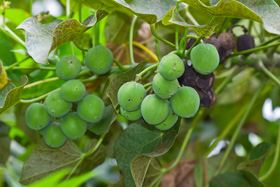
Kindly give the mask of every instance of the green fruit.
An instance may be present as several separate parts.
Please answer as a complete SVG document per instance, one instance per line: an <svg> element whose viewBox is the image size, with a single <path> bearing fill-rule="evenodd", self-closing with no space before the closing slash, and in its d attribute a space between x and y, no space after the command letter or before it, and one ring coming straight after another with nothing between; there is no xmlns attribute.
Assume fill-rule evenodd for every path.
<svg viewBox="0 0 280 187"><path fill-rule="evenodd" d="M43 104L39 103L32 103L27 109L25 113L25 121L28 127L34 130L40 130L47 126L50 122L51 121L51 117L48 113L47 109L46 108Z"/></svg>
<svg viewBox="0 0 280 187"><path fill-rule="evenodd" d="M160 75L161 74L156 74L153 79L152 86L154 92L159 98L163 99L167 99L174 95L177 91L179 86L179 83L177 79L171 81L167 80Z"/></svg>
<svg viewBox="0 0 280 187"><path fill-rule="evenodd" d="M155 126L158 129L163 130L167 130L173 127L177 121L178 120L178 116L170 109L170 111L168 117L161 123Z"/></svg>
<svg viewBox="0 0 280 187"><path fill-rule="evenodd" d="M49 95L48 96L45 101L46 107L49 114L54 117L60 117L66 114L70 111L72 107L72 103L67 102L64 100L62 98L59 90L58 90L54 92L53 92Z"/></svg>
<svg viewBox="0 0 280 187"><path fill-rule="evenodd" d="M174 113L179 116L185 118L193 117L196 113L198 110L200 103L200 99L198 94L195 89L194 89L191 87L180 87L175 95L170 99L171 107Z"/></svg>
<svg viewBox="0 0 280 187"><path fill-rule="evenodd" d="M60 127L59 123L52 122L43 132L43 138L45 142L49 147L54 148L58 148L62 146L66 141L67 138L65 136L62 132L60 128Z"/></svg>
<svg viewBox="0 0 280 187"><path fill-rule="evenodd" d="M161 59L161 60L159 64L159 72L165 79L170 80L174 80L182 76L184 72L184 64L183 62L177 55L173 54L169 54L165 56Z"/></svg>
<svg viewBox="0 0 280 187"><path fill-rule="evenodd" d="M217 67L219 63L220 57L219 59L219 54L215 46L210 44L205 44L201 43L193 48L190 54L191 59L193 67L196 71L204 75L206 75L212 73Z"/></svg>
<svg viewBox="0 0 280 187"><path fill-rule="evenodd" d="M155 125L160 123L164 121L167 117L170 109L168 100L163 100L157 97L156 95L152 94L153 95L148 95L143 101L141 105L141 113L143 117L146 122L152 125Z"/></svg>
<svg viewBox="0 0 280 187"><path fill-rule="evenodd" d="M120 88L117 95L118 101L121 107L127 111L134 111L139 109L142 102L146 95L146 93L145 89L143 85L135 82L128 82L124 84L120 87Z"/></svg>
<svg viewBox="0 0 280 187"><path fill-rule="evenodd" d="M89 95L85 97L78 103L78 106L77 111L79 116L84 120L91 123L95 123L101 120L103 116L105 106L103 100L98 97L94 95Z"/></svg>
<svg viewBox="0 0 280 187"><path fill-rule="evenodd" d="M66 137L70 139L75 140L82 137L85 133L87 129L87 123L79 117L77 113L75 111L74 113L70 113L63 117L60 121L60 126L62 131Z"/></svg>
<svg viewBox="0 0 280 187"><path fill-rule="evenodd" d="M85 95L86 93L86 89L83 83L79 80L70 80L63 84L60 90L61 97L66 101L69 102L77 102L81 100Z"/></svg>
<svg viewBox="0 0 280 187"><path fill-rule="evenodd" d="M124 110L121 106L121 112L122 116L123 116L127 119L133 121L139 120L141 117L141 109L135 110L137 111L131 111L131 112Z"/></svg>
<svg viewBox="0 0 280 187"><path fill-rule="evenodd" d="M81 69L81 62L74 56L63 56L56 64L56 73L59 78L64 80L68 80L76 78L79 73Z"/></svg>
<svg viewBox="0 0 280 187"><path fill-rule="evenodd" d="M112 53L107 47L103 46L99 45L101 46L97 46L90 49L89 50L85 58L85 62L87 66L90 70L96 74L101 75L105 74L110 71L113 61L113 55Z"/></svg>

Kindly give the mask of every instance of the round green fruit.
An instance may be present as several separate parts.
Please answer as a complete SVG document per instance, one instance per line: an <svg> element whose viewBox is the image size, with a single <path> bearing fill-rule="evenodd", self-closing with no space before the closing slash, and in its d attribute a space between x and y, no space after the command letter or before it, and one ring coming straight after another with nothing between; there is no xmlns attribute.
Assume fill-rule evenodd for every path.
<svg viewBox="0 0 280 187"><path fill-rule="evenodd" d="M74 56L63 56L56 64L56 73L59 78L63 80L68 80L73 79L77 77L81 69L81 62Z"/></svg>
<svg viewBox="0 0 280 187"><path fill-rule="evenodd" d="M184 64L182 60L177 55L173 54L169 54L165 56L161 59L161 60L159 64L159 69L158 67L159 72L165 79L170 80L174 80L182 76L184 72Z"/></svg>
<svg viewBox="0 0 280 187"><path fill-rule="evenodd" d="M61 97L66 101L69 102L77 102L81 100L85 95L86 93L86 89L83 83L79 80L70 80L63 84L60 90Z"/></svg>
<svg viewBox="0 0 280 187"><path fill-rule="evenodd" d="M171 107L174 113L179 116L185 118L189 118L194 116L198 110L200 103L200 99L198 94L194 88L185 86L187 87L180 87L175 95L170 99Z"/></svg>
<svg viewBox="0 0 280 187"><path fill-rule="evenodd" d="M87 122L91 123L95 123L100 121L102 119L104 112L105 106L103 100L98 97L94 95L89 95L85 97L78 103L78 106L77 111L80 118L81 118Z"/></svg>
<svg viewBox="0 0 280 187"><path fill-rule="evenodd" d="M120 111L121 111L122 116L123 116L127 119L133 121L139 120L141 117L141 109L135 110L137 111L132 111L130 112L125 110L121 107Z"/></svg>
<svg viewBox="0 0 280 187"><path fill-rule="evenodd" d="M204 75L206 75L212 73L217 67L219 63L220 57L219 59L219 54L215 46L214 46L210 44L205 44L201 43L193 48L190 54L191 59L193 67L196 71Z"/></svg>
<svg viewBox="0 0 280 187"><path fill-rule="evenodd" d="M75 111L74 113L70 113L65 116L61 118L60 122L60 126L62 131L66 137L70 139L75 140L82 137L85 133L87 129L87 123L79 117L77 113Z"/></svg>
<svg viewBox="0 0 280 187"><path fill-rule="evenodd" d="M101 75L105 74L109 72L112 66L113 60L113 55L112 53L107 47L99 45L99 46L94 47L89 50L85 58L85 62L87 66L90 70L96 74Z"/></svg>
<svg viewBox="0 0 280 187"><path fill-rule="evenodd" d="M145 89L143 85L135 82L128 82L124 84L120 87L120 88L117 95L118 101L121 107L127 111L134 111L139 109L142 102L146 95L146 93Z"/></svg>
<svg viewBox="0 0 280 187"><path fill-rule="evenodd" d="M54 92L53 92L49 95L48 96L45 101L46 107L49 114L53 117L61 117L66 114L70 111L72 107L72 103L70 103L66 101L62 98L59 90L58 90Z"/></svg>
<svg viewBox="0 0 280 187"><path fill-rule="evenodd" d="M66 141L67 138L65 136L62 132L60 128L60 127L59 123L52 122L43 132L43 138L45 142L49 147L54 148L58 148L62 146Z"/></svg>
<svg viewBox="0 0 280 187"><path fill-rule="evenodd" d="M152 94L153 95L148 95L143 101L141 105L141 113L143 117L146 122L152 125L155 125L160 123L164 121L167 117L169 113L170 108L168 100L163 100L157 97L156 95Z"/></svg>
<svg viewBox="0 0 280 187"><path fill-rule="evenodd" d="M177 91L179 86L179 83L177 79L171 81L167 80L160 75L161 74L156 74L153 79L152 86L154 92L159 98L163 99L167 99L174 95Z"/></svg>
<svg viewBox="0 0 280 187"><path fill-rule="evenodd" d="M178 119L178 117L170 108L170 111L168 117L161 123L155 126L156 128L165 131L163 130L168 130L174 126Z"/></svg>
<svg viewBox="0 0 280 187"><path fill-rule="evenodd" d="M40 130L47 126L50 122L51 121L51 117L48 112L45 106L46 105L44 105L40 103L32 103L27 109L25 113L25 121L28 127L34 130Z"/></svg>

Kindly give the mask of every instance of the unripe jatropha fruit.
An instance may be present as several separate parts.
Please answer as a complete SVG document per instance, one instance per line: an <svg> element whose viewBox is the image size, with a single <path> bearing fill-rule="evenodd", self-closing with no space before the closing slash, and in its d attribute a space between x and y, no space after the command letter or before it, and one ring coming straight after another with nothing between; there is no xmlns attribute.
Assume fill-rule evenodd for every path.
<svg viewBox="0 0 280 187"><path fill-rule="evenodd" d="M141 105L141 113L143 117L144 120L148 123L152 125L155 125L160 123L164 121L167 117L169 113L170 108L168 100L163 100L159 98L154 94L153 94L146 96Z"/></svg>
<svg viewBox="0 0 280 187"><path fill-rule="evenodd" d="M177 79L175 79L171 81L167 80L160 75L161 74L156 74L153 79L152 86L154 92L159 98L163 99L167 99L174 95L178 89L179 85L179 83Z"/></svg>
<svg viewBox="0 0 280 187"><path fill-rule="evenodd" d="M87 123L79 117L77 113L75 112L71 113L70 113L65 116L61 118L60 122L60 126L62 131L64 135L70 139L74 140L82 137L85 133L87 129Z"/></svg>
<svg viewBox="0 0 280 187"><path fill-rule="evenodd" d="M105 74L110 71L113 61L113 55L112 53L107 47L99 45L90 49L89 50L85 58L85 62L87 66L90 70L96 74L101 75Z"/></svg>
<svg viewBox="0 0 280 187"><path fill-rule="evenodd" d="M185 86L187 87L180 87L175 95L170 99L171 107L174 113L179 116L184 118L188 118L192 117L197 113L200 103L200 99L198 94L194 88Z"/></svg>
<svg viewBox="0 0 280 187"><path fill-rule="evenodd" d="M74 56L63 56L56 64L56 73L59 78L64 80L68 80L73 79L77 77L81 69L81 62Z"/></svg>
<svg viewBox="0 0 280 187"><path fill-rule="evenodd" d="M141 84L134 82L128 82L124 84L123 84L118 91L117 97L118 99L118 103L119 103L121 107L127 111L134 111L140 108L141 103L145 97L146 96L146 92L144 86Z"/></svg>
<svg viewBox="0 0 280 187"><path fill-rule="evenodd" d="M67 138L65 136L62 132L60 128L60 124L58 123L52 122L45 130L44 128L43 134L43 138L45 142L49 147L54 148L58 148L62 146L66 141Z"/></svg>
<svg viewBox="0 0 280 187"><path fill-rule="evenodd" d="M167 55L162 58L159 64L159 69L158 67L159 72L165 79L169 80L173 80L178 78L183 75L184 71L184 64L182 60L176 55L171 53Z"/></svg>
<svg viewBox="0 0 280 187"><path fill-rule="evenodd" d="M168 116L164 121L159 124L155 126L158 129L163 130L167 130L173 127L177 121L178 119L178 117L171 109L170 107L170 111Z"/></svg>
<svg viewBox="0 0 280 187"><path fill-rule="evenodd" d="M217 50L213 45L209 44L205 44L201 43L193 48L190 54L191 59L193 67L196 71L204 75L206 75L212 73L217 67L219 63L219 55Z"/></svg>
<svg viewBox="0 0 280 187"><path fill-rule="evenodd" d="M65 101L70 102L77 102L81 100L85 95L86 93L86 89L83 83L79 80L69 80L61 86L60 92L61 96Z"/></svg>
<svg viewBox="0 0 280 187"><path fill-rule="evenodd" d="M72 103L70 103L66 101L63 99L62 98L59 90L53 92L49 95L48 96L45 101L46 107L49 114L53 117L60 117L66 114L70 111L72 107Z"/></svg>
<svg viewBox="0 0 280 187"><path fill-rule="evenodd" d="M104 112L105 107L104 103L102 99L94 95L89 95L85 97L78 103L78 105L77 112L80 117L81 118L86 121L91 123L95 123L100 121L102 119Z"/></svg>
<svg viewBox="0 0 280 187"><path fill-rule="evenodd" d="M121 107L120 106L120 110L122 115L123 116L127 119L133 121L139 120L141 117L141 109L140 109L133 111L130 112L125 110Z"/></svg>
<svg viewBox="0 0 280 187"><path fill-rule="evenodd" d="M34 130L40 130L47 126L50 122L51 121L51 117L47 111L46 106L40 103L32 103L27 109L25 113L25 121L28 127Z"/></svg>

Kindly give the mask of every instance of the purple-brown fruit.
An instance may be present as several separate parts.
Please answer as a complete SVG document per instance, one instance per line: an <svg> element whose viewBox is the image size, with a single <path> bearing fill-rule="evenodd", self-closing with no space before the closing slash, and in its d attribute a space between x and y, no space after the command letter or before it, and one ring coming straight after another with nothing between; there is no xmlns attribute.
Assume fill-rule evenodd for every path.
<svg viewBox="0 0 280 187"><path fill-rule="evenodd" d="M215 75L212 73L207 75L203 75L199 73L197 73L196 80L196 86L200 88L201 89L206 90L210 90L212 87L215 81Z"/></svg>
<svg viewBox="0 0 280 187"><path fill-rule="evenodd" d="M204 40L204 43L209 44L211 44L215 46L217 50L219 50L221 45L219 40L216 38L215 33L210 36L212 37L208 37L210 38Z"/></svg>
<svg viewBox="0 0 280 187"><path fill-rule="evenodd" d="M236 41L237 47L237 51L243 51L255 48L255 45L254 38L249 34L246 33L238 37ZM245 55L247 56L251 54L252 53L248 53L248 54Z"/></svg>
<svg viewBox="0 0 280 187"><path fill-rule="evenodd" d="M178 79L180 85L183 86L192 86L192 87L196 85L196 79L197 73L192 66L190 66L186 65L185 68L184 74L180 77Z"/></svg>
<svg viewBox="0 0 280 187"><path fill-rule="evenodd" d="M228 56L231 54L235 47L235 41L233 35L230 33L221 33L218 38L218 39L220 42L220 47L218 51L219 52L220 60L221 61L222 61Z"/></svg>
<svg viewBox="0 0 280 187"><path fill-rule="evenodd" d="M194 87L194 88L197 92L200 98L200 106L203 107L209 108L212 107L215 101L216 97L215 93L213 89L209 90L203 90L197 87Z"/></svg>

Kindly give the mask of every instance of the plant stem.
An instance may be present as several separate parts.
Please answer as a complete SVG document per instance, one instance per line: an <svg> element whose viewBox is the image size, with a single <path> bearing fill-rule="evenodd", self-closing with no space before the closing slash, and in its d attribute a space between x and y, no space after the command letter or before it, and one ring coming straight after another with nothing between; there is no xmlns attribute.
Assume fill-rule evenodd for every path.
<svg viewBox="0 0 280 187"><path fill-rule="evenodd" d="M14 70L37 70L38 69L43 70L47 70L54 71L55 69L55 67L23 67L18 66L11 68Z"/></svg>
<svg viewBox="0 0 280 187"><path fill-rule="evenodd" d="M264 181L272 174L276 167L279 159L280 153L280 125L278 125L278 133L277 138L276 149L273 160L271 167L269 169L263 176L259 177L260 182L261 181Z"/></svg>
<svg viewBox="0 0 280 187"><path fill-rule="evenodd" d="M277 40L280 40L280 36L276 36L278 37L275 37L265 42L258 46L259 47L265 46Z"/></svg>
<svg viewBox="0 0 280 187"><path fill-rule="evenodd" d="M57 77L52 77L54 78L50 78L48 79L42 80L35 82L32 83L25 86L24 85L24 89L25 89L39 85L43 83L45 83L55 81L60 79Z"/></svg>
<svg viewBox="0 0 280 187"><path fill-rule="evenodd" d="M149 71L158 67L159 63L156 63L148 67L138 74L136 76L136 81L141 80L142 76Z"/></svg>
<svg viewBox="0 0 280 187"><path fill-rule="evenodd" d="M278 85L280 86L280 80L266 68L262 62L263 61L259 61L258 64L258 65L263 72L271 79Z"/></svg>
<svg viewBox="0 0 280 187"><path fill-rule="evenodd" d="M95 75L91 77L86 79L80 80L83 82L88 82L96 80L99 78L99 75Z"/></svg>
<svg viewBox="0 0 280 187"><path fill-rule="evenodd" d="M66 15L69 19L70 13L70 0L66 0Z"/></svg>
<svg viewBox="0 0 280 187"><path fill-rule="evenodd" d="M72 55L75 56L74 47L74 46L73 42L70 42L71 47Z"/></svg>
<svg viewBox="0 0 280 187"><path fill-rule="evenodd" d="M150 25L150 27L151 31L154 36L154 37L163 42L175 48L176 46L172 43L160 37L154 30L152 25Z"/></svg>
<svg viewBox="0 0 280 187"><path fill-rule="evenodd" d="M31 57L29 56L27 56L27 57L19 61L14 63L11 65L7 67L5 67L5 69L6 71L10 69L14 69L12 68L19 64L25 61Z"/></svg>
<svg viewBox="0 0 280 187"><path fill-rule="evenodd" d="M32 10L33 0L30 0L30 14L32 17Z"/></svg>
<svg viewBox="0 0 280 187"><path fill-rule="evenodd" d="M120 69L123 71L126 71L130 68L125 67L125 66L115 59L112 60L115 62L115 63L119 68Z"/></svg>
<svg viewBox="0 0 280 187"><path fill-rule="evenodd" d="M82 16L82 0L79 0L79 21L81 24Z"/></svg>
<svg viewBox="0 0 280 187"><path fill-rule="evenodd" d="M228 158L229 155L234 145L238 135L248 115L256 100L258 96L263 88L265 84L265 82L264 80L262 84L259 88L255 93L246 110L238 124L232 137L229 145L225 152L225 153L219 166L219 167L215 173L215 175L219 174L219 173L223 167Z"/></svg>
<svg viewBox="0 0 280 187"><path fill-rule="evenodd" d="M159 59L158 58L150 49L143 45L135 41L133 41L133 45L134 45L145 51L147 53L157 62L159 62Z"/></svg>
<svg viewBox="0 0 280 187"><path fill-rule="evenodd" d="M80 45L74 40L73 41L74 45L79 49L83 51L88 51L90 49L84 48Z"/></svg>
<svg viewBox="0 0 280 187"><path fill-rule="evenodd" d="M131 23L129 37L129 51L131 64L135 64L133 50L133 41L134 29L137 18L137 16L134 16Z"/></svg>
<svg viewBox="0 0 280 187"><path fill-rule="evenodd" d="M3 33L5 33L11 38L18 43L24 47L26 47L26 46L25 42L14 33L10 28L5 25L4 28L0 27L1 30L5 32Z"/></svg>
<svg viewBox="0 0 280 187"><path fill-rule="evenodd" d="M152 82L146 84L145 83L144 88L146 88L152 85Z"/></svg>
<svg viewBox="0 0 280 187"><path fill-rule="evenodd" d="M160 61L161 58L159 45L159 41L158 38L155 38L155 44L157 56ZM155 24L155 31L157 34L157 28L158 24Z"/></svg>
<svg viewBox="0 0 280 187"><path fill-rule="evenodd" d="M27 100L22 100L21 98L20 102L23 103L31 103L39 101L43 99L53 92L54 92L60 89L61 88L58 88L54 90L43 95L36 98Z"/></svg>

